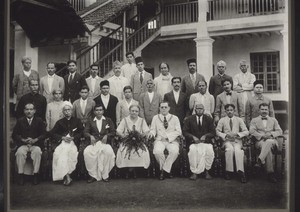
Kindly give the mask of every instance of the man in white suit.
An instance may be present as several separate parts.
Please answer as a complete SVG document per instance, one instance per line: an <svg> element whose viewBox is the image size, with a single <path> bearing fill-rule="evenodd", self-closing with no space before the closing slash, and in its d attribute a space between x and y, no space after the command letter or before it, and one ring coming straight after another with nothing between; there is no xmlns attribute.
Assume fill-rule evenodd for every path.
<svg viewBox="0 0 300 212"><path fill-rule="evenodd" d="M142 57L137 57L136 59L137 69L138 67L138 72L135 72L135 74L131 76L130 84L133 89L133 98L137 101L139 100L140 94L146 92L147 90L147 80L149 79L153 79L151 74L145 71L144 69L144 65Z"/></svg>
<svg viewBox="0 0 300 212"><path fill-rule="evenodd" d="M49 103L53 101L53 96L52 94L53 90L57 90L58 89L64 92L65 86L65 84L63 78L55 74L56 68L55 63L51 62L50 61L47 65L46 69L47 71L47 75L41 78L40 81L40 92L46 99L48 104Z"/></svg>
<svg viewBox="0 0 300 212"><path fill-rule="evenodd" d="M272 157L272 149L277 147L278 143L276 137L282 135L282 130L279 125L277 120L274 118L269 116L269 107L270 107L267 103L263 103L259 105L260 112L260 116L253 119L250 123L250 134L255 137L256 141L256 147L261 150L258 159L257 164L255 164L255 168L258 169L264 164L265 164L268 175L270 182L276 183L277 180L274 174L273 164Z"/></svg>
<svg viewBox="0 0 300 212"><path fill-rule="evenodd" d="M128 79L122 76L121 75L121 64L119 61L115 61L113 64L113 66L114 76L110 77L108 80L110 83L110 93L118 98L118 101L120 101L124 99L123 88L128 85L130 85L130 83Z"/></svg>
<svg viewBox="0 0 300 212"><path fill-rule="evenodd" d="M104 79L98 76L99 72L99 68L98 65L94 64L93 63L90 67L90 75L87 79L86 77L86 82L89 88L89 93L88 97L91 97L93 99L97 97L101 93L100 88L100 82Z"/></svg>
<svg viewBox="0 0 300 212"><path fill-rule="evenodd" d="M153 153L159 165L161 172L159 177L160 181L164 179L164 171L171 177L172 177L171 173L171 169L174 162L177 158L179 154L179 143L178 141L179 137L182 133L180 123L178 117L169 113L170 108L168 102L160 102L160 114L155 115L152 120L150 132L148 137L155 137ZM166 159L164 152L165 149L167 149L169 153Z"/></svg>
<svg viewBox="0 0 300 212"><path fill-rule="evenodd" d="M226 170L225 177L226 181L231 179L231 173L234 172L234 163L233 159L235 158L236 169L240 177L241 183L246 183L246 178L244 172L244 152L242 149L243 144L242 142L242 138L249 135L249 131L248 131L244 122L242 119L234 115L235 106L232 104L226 104L225 108L227 116L220 119L216 128L216 134L224 141L225 151Z"/></svg>

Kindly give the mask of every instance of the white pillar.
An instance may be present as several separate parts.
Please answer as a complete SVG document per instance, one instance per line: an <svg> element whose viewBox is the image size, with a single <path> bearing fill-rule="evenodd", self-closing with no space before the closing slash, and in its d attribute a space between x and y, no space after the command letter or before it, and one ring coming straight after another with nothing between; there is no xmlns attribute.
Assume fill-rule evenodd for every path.
<svg viewBox="0 0 300 212"><path fill-rule="evenodd" d="M209 80L213 73L212 64L213 66L213 56L212 45L214 41L214 40L210 38L208 33L207 26L207 19L206 21L207 14L207 10L208 4L207 0L198 0L198 6L199 12L197 28L197 37L198 38L194 39L196 43L197 63L197 71L204 76L207 82L209 83Z"/></svg>
<svg viewBox="0 0 300 212"><path fill-rule="evenodd" d="M22 57L27 56L31 57L32 59L32 69L38 71L38 47L32 48L30 45L30 41L28 37L26 35L24 31L21 27L20 25L16 24L15 27L15 45L14 50L15 48L14 63L14 68L15 72L14 74L21 72L23 68L21 62Z"/></svg>

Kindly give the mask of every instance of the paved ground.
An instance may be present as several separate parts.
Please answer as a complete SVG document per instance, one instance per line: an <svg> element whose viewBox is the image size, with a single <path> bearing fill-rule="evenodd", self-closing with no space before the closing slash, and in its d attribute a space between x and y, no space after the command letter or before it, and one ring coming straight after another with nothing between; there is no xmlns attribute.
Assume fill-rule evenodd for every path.
<svg viewBox="0 0 300 212"><path fill-rule="evenodd" d="M156 209L160 210L165 209L245 209L283 209L287 208L288 197L285 179L276 184L269 183L263 176L259 178L251 179L247 184L241 184L236 178L226 182L223 178L215 178L210 181L199 179L196 181L191 181L186 178L175 178L162 181L155 179L139 178L135 180L131 179L127 180L123 179L113 179L110 183L98 182L88 184L84 181L75 181L69 188L59 183L43 182L35 187L28 182L23 187L15 184L11 184L11 209L69 209L73 210L84 209L99 209L103 210L108 209L118 209L121 211L125 209L131 209L137 211L144 209Z"/></svg>

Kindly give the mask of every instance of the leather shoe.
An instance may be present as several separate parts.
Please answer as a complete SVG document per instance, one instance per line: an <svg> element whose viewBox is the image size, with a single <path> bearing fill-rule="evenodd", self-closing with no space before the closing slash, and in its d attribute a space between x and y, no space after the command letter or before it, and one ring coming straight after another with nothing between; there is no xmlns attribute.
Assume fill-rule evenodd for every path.
<svg viewBox="0 0 300 212"><path fill-rule="evenodd" d="M20 185L24 185L24 174L19 174L18 179L18 184Z"/></svg>
<svg viewBox="0 0 300 212"><path fill-rule="evenodd" d="M164 180L165 179L164 176L164 171L162 170L159 177L160 180Z"/></svg>
<svg viewBox="0 0 300 212"><path fill-rule="evenodd" d="M168 173L168 178L172 179L173 177L172 173L170 173L172 172Z"/></svg>
<svg viewBox="0 0 300 212"><path fill-rule="evenodd" d="M211 180L212 178L213 177L209 174L208 170L205 170L205 179L207 180Z"/></svg>
<svg viewBox="0 0 300 212"><path fill-rule="evenodd" d="M192 180L196 180L197 178L197 176L194 172L190 177L189 179Z"/></svg>
<svg viewBox="0 0 300 212"><path fill-rule="evenodd" d="M92 183L96 181L96 179L95 178L90 176L88 180L87 179L87 183Z"/></svg>
<svg viewBox="0 0 300 212"><path fill-rule="evenodd" d="M254 166L255 171L256 173L259 172L262 166L262 163L259 157L257 161L257 162Z"/></svg>
<svg viewBox="0 0 300 212"><path fill-rule="evenodd" d="M34 173L33 180L33 185L38 185L39 183L38 174L36 173Z"/></svg>
<svg viewBox="0 0 300 212"><path fill-rule="evenodd" d="M230 172L227 172L226 170L225 177L224 176L225 180L231 180Z"/></svg>
<svg viewBox="0 0 300 212"><path fill-rule="evenodd" d="M109 182L109 178L105 178L107 179L102 179L103 182Z"/></svg>
<svg viewBox="0 0 300 212"><path fill-rule="evenodd" d="M246 183L247 182L244 172L240 171L239 172L241 183Z"/></svg>
<svg viewBox="0 0 300 212"><path fill-rule="evenodd" d="M275 183L277 183L277 180L274 174L275 173L270 173L268 177L270 182Z"/></svg>

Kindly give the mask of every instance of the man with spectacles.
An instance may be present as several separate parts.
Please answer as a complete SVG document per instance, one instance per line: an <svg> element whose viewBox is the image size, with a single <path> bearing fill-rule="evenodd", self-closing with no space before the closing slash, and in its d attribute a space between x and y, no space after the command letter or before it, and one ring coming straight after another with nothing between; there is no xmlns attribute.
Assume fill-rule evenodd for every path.
<svg viewBox="0 0 300 212"><path fill-rule="evenodd" d="M155 137L153 153L158 163L159 163L160 173L159 179L163 181L165 173L167 173L171 179L172 175L171 174L171 169L174 162L177 158L179 154L179 140L181 135L182 135L180 123L178 117L169 113L170 108L168 102L164 101L160 103L160 114L155 115L153 118L149 135L150 138ZM164 151L166 149L168 150L168 155L166 159Z"/></svg>

